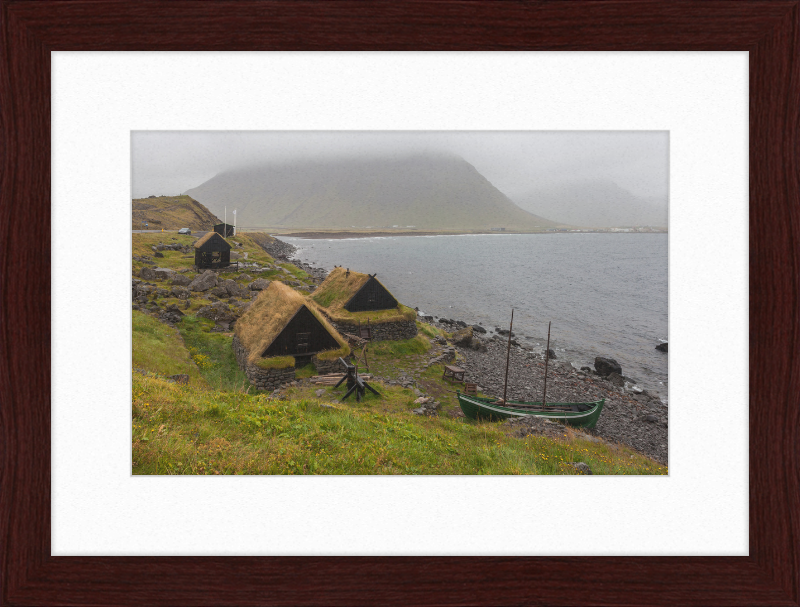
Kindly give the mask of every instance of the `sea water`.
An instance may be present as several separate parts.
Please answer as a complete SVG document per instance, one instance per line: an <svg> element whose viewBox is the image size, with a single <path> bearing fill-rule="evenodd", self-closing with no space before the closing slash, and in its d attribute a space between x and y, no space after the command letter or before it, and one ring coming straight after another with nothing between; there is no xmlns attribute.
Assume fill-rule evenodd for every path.
<svg viewBox="0 0 800 607"><path fill-rule="evenodd" d="M483 325L491 334L496 327L507 329L514 309L513 330L519 343L543 350L547 339L548 321L552 323L550 344L559 359L565 359L579 366L593 367L595 356L611 357L621 364L624 376L667 399L668 356L654 348L668 338L668 234L606 233L527 234L408 236L344 239L316 239L280 238L298 247L297 258L330 271L336 264L361 272L373 274L402 304L419 308L421 313Z"/></svg>

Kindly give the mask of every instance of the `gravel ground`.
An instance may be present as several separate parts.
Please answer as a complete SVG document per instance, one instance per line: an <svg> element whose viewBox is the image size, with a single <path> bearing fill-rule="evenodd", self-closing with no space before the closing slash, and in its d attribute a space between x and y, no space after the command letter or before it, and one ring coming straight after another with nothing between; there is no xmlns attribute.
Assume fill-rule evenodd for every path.
<svg viewBox="0 0 800 607"><path fill-rule="evenodd" d="M611 442L622 443L664 465L668 464L668 405L661 402L660 398L644 393L635 395L596 375L575 370L570 363L552 359L548 364L547 402L584 402L606 398L605 405L593 434ZM457 364L465 369L467 380L477 382L484 393L502 397L506 364L506 344L494 339L484 340L488 351L484 353L467 348L456 347L462 358ZM542 401L545 362L540 354L512 346L508 377L508 399Z"/></svg>

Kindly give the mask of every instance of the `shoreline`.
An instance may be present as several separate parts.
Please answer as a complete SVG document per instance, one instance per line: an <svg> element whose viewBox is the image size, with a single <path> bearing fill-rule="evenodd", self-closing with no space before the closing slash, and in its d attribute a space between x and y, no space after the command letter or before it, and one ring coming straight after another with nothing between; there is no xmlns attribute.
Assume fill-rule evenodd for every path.
<svg viewBox="0 0 800 607"><path fill-rule="evenodd" d="M579 229L579 230L525 232L512 230L496 231L381 231L364 232L340 231L327 232L321 231L309 231L286 233L269 233L275 238L281 237L311 239L329 239L333 240L367 238L380 238L400 236L404 237L478 235L531 235L576 234L587 234L591 233L608 234L667 234L667 231L630 232L617 232L606 230Z"/></svg>
<svg viewBox="0 0 800 607"><path fill-rule="evenodd" d="M314 239L345 239L406 236L430 236L453 235L485 234L518 233L516 232L485 232L459 231L455 232L447 231L385 231L363 232L341 231L332 232L316 231L306 231L281 234L271 234L274 238L283 237Z"/></svg>
<svg viewBox="0 0 800 607"><path fill-rule="evenodd" d="M657 392L644 390L638 395L623 386L614 385L607 379L590 372L577 370L569 360L554 359L549 362L547 387L549 399L565 402L586 402L605 397L606 403L593 434L611 443L622 443L663 464L668 465L668 402L663 402ZM486 347L486 352L458 345L454 345L460 357L458 365L464 368L470 381L477 383L484 393L502 394L503 389L507 349L507 339L500 335L482 335L475 331L474 336ZM543 377L544 355L528 345L511 345L508 379L508 396L513 399L534 401L540 400L544 385ZM283 259L300 267L320 281L327 275L328 271L294 258L298 248L273 236L279 242ZM418 312L417 320L442 329L449 333L470 325L462 321L421 316Z"/></svg>
<svg viewBox="0 0 800 607"><path fill-rule="evenodd" d="M547 402L588 402L605 398L605 405L595 428L588 432L610 443L622 443L663 464L668 465L668 403L662 402L657 394L643 390L641 394L636 394L622 386L618 386L596 373L576 370L568 360L552 359L548 362ZM486 338L481 335L480 340L486 347L486 352L455 344L460 360L454 364L463 368L469 381L477 383L484 394L502 395L505 381L507 341L501 337ZM508 367L508 399L541 401L544 385L544 359L542 354L512 344ZM427 321L431 325L450 331L456 328L450 325Z"/></svg>

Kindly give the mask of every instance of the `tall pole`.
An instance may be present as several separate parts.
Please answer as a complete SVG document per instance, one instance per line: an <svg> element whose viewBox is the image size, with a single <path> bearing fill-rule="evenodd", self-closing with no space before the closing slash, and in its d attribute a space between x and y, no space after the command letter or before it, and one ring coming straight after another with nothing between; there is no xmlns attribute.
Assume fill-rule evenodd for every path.
<svg viewBox="0 0 800 607"><path fill-rule="evenodd" d="M507 361L505 377L504 389L503 404L507 403L506 402L508 376L510 357L511 335L512 330L513 326L513 307L512 312L510 325L509 332L507 352Z"/></svg>
<svg viewBox="0 0 800 607"><path fill-rule="evenodd" d="M225 210L223 228L223 237L227 239L227 208L225 205Z"/></svg>
<svg viewBox="0 0 800 607"><path fill-rule="evenodd" d="M237 211L235 208L233 212L234 216L234 228L233 235L236 236L236 225Z"/></svg>
<svg viewBox="0 0 800 607"><path fill-rule="evenodd" d="M542 404L543 408L546 404L546 398L547 376L549 356L550 333L551 321L548 324L548 335L546 353L545 371L544 380L544 391Z"/></svg>

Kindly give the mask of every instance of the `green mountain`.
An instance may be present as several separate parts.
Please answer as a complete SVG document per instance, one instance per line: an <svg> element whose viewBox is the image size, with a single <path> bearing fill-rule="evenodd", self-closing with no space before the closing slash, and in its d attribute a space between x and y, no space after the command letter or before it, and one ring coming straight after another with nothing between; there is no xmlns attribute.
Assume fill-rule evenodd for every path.
<svg viewBox="0 0 800 607"><path fill-rule="evenodd" d="M505 228L515 230L533 230L555 224L521 209L462 158L453 155L431 154L416 154L398 157L352 158L296 161L229 170L187 192L219 216L227 205L229 220L233 208L237 208L238 224L243 227L331 228L361 228L476 229Z"/></svg>

